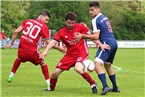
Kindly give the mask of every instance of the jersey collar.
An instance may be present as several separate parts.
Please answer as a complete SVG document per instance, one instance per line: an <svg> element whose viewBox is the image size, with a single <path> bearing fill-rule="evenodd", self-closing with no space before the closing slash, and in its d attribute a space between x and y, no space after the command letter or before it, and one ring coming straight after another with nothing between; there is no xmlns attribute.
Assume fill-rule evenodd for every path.
<svg viewBox="0 0 145 97"><path fill-rule="evenodd" d="M97 19L98 17L102 15L102 13L100 13L95 17L92 19Z"/></svg>

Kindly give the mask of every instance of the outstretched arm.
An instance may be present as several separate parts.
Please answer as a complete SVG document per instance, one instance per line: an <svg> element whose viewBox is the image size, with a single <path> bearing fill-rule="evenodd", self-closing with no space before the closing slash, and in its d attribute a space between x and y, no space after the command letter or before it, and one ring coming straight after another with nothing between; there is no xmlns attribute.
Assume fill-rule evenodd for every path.
<svg viewBox="0 0 145 97"><path fill-rule="evenodd" d="M110 46L107 44L106 43L102 44L99 39L99 36L100 32L95 32L95 33L87 35L87 34L76 33L75 35L75 39L78 40L82 38L86 39L90 39L98 46L99 44L99 46L104 52L105 49L110 50Z"/></svg>
<svg viewBox="0 0 145 97"><path fill-rule="evenodd" d="M60 52L65 53L64 47L63 46L61 47L57 45L56 46L56 41L54 45L52 48L53 48L60 51ZM47 40L46 42L48 45L51 41L52 40Z"/></svg>
<svg viewBox="0 0 145 97"><path fill-rule="evenodd" d="M52 47L62 52L64 52L64 49L56 45L55 45L57 41L55 40L50 40L52 41L47 40L46 41L48 44L45 49L40 55L40 56L38 57L43 58L47 55L48 52Z"/></svg>
<svg viewBox="0 0 145 97"><path fill-rule="evenodd" d="M23 29L23 27L19 26L14 32L12 36L11 43L10 44L6 44L5 43L4 48L8 48L12 46L14 43L19 32L21 32Z"/></svg>
<svg viewBox="0 0 145 97"><path fill-rule="evenodd" d="M75 39L80 40L81 38L94 40L98 40L99 36L99 32L95 32L97 33L89 34L90 35L80 33L76 33L74 37Z"/></svg>

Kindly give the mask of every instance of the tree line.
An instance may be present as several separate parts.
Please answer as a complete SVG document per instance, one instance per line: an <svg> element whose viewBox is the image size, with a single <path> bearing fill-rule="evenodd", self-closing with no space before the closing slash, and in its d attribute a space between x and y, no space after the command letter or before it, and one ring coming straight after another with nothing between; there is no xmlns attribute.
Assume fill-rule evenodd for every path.
<svg viewBox="0 0 145 97"><path fill-rule="evenodd" d="M50 14L51 16L50 20L48 24L49 29L55 30L57 31L62 28L65 25L64 20L65 22L64 17L67 12L72 11L70 12L75 12L77 16L77 22L82 22L86 23L89 28L92 29L91 26L91 22L92 18L89 13L89 1L27 1L23 0L19 1L1 1L1 30L5 30L6 35L10 38L12 34L15 29L20 25L23 20L27 19L32 18L36 19L38 14L43 10L47 10ZM111 22L115 37L119 40L145 40L145 1L100 1L101 12L109 18L110 22ZM57 33L52 33L55 34Z"/></svg>

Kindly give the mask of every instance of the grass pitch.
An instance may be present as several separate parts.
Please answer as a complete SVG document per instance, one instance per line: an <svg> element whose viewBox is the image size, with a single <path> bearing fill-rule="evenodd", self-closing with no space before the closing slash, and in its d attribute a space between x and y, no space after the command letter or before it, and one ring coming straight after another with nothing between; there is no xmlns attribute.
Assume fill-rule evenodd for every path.
<svg viewBox="0 0 145 97"><path fill-rule="evenodd" d="M41 70L40 66L35 66L28 62L26 63L21 64L21 65L16 73L12 82L10 83L6 82L6 80L9 75L12 66L14 61L17 56L17 49L2 49L1 52L1 72L1 96L4 97L100 97L101 89L102 89L102 85L95 71L90 73L91 77L96 81L98 86L99 92L98 94L92 94L91 89L89 85L80 75L75 72L73 68L70 69L70 71L63 72L59 77L58 82L56 87L56 91L52 92L46 92L42 90L46 88L46 84L43 76ZM145 69L144 71L145 63L145 59L144 55L145 53L144 49L118 49L115 60L113 66L113 67L116 71L117 83L121 93L106 93L108 94L104 97L145 97L145 88L144 90L145 81L144 76L145 78ZM49 51L49 52L45 59L45 60L48 65L50 73L51 74L53 70L54 70L56 65L63 56L63 54L53 49ZM96 49L92 48L89 49L90 55L89 59L94 60L94 56L96 52ZM112 87L112 85L107 75L107 81L109 86Z"/></svg>

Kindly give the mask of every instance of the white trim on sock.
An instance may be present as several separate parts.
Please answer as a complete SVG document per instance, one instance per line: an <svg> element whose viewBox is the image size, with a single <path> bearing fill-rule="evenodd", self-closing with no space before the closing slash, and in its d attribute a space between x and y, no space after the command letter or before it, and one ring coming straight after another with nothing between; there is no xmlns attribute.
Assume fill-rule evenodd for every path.
<svg viewBox="0 0 145 97"><path fill-rule="evenodd" d="M14 73L12 71L9 76L10 77L14 77Z"/></svg>
<svg viewBox="0 0 145 97"><path fill-rule="evenodd" d="M50 79L47 79L46 82L49 86L50 84Z"/></svg>

